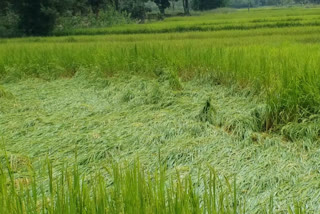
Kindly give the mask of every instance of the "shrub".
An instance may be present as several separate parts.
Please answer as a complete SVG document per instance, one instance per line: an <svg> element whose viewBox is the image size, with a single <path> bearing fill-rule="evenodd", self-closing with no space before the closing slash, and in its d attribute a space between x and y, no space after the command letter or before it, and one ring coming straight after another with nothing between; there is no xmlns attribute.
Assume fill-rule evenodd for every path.
<svg viewBox="0 0 320 214"><path fill-rule="evenodd" d="M97 27L104 27L121 24L125 24L130 22L130 20L129 15L125 12L121 13L111 8L105 10L100 12L98 16L92 12L89 12L89 13L85 15L81 15L79 14L73 15L70 13L65 15L58 18L57 23L55 29L55 31L62 31L70 29L82 28Z"/></svg>
<svg viewBox="0 0 320 214"><path fill-rule="evenodd" d="M9 11L4 14L5 15L0 16L0 37L14 37L20 35L20 32L18 28L19 18L19 16L15 13L13 11Z"/></svg>
<svg viewBox="0 0 320 214"><path fill-rule="evenodd" d="M57 16L58 15L55 6L54 2L49 0L24 0L19 2L15 7L20 17L19 22L19 28L24 34L29 35L48 35L53 30Z"/></svg>

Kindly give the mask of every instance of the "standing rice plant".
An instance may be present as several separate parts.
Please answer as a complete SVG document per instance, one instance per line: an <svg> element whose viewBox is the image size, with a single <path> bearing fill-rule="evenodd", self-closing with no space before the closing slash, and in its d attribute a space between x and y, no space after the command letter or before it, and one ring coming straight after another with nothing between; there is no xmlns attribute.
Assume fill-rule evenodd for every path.
<svg viewBox="0 0 320 214"><path fill-rule="evenodd" d="M47 160L47 178L44 183L36 179L37 175L30 167L30 175L22 179L16 177L10 166L10 162L6 154L5 159L0 166L0 213L104 213L210 213L214 214L223 213L246 213L244 200L238 197L236 182L235 177L232 184L228 178L221 179L213 168L209 167L209 175L199 175L196 181L189 175L182 176L178 170L174 176L167 176L165 168L160 167L158 172L150 173L146 172L138 160L133 165L125 164L124 165L114 164L111 168L107 167L105 171L97 171L94 175L87 177L81 174L76 164L74 164L73 168L63 167L55 177L51 161ZM303 206L297 202L293 207L288 207L288 213L305 213ZM271 201L268 209L273 209Z"/></svg>

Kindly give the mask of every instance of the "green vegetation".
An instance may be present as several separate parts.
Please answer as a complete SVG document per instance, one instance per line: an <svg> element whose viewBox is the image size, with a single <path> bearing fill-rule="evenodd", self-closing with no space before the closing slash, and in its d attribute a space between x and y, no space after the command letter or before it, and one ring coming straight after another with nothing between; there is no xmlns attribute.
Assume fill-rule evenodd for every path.
<svg viewBox="0 0 320 214"><path fill-rule="evenodd" d="M188 32L193 31L197 32L202 31L227 31L220 36L226 35L233 36L235 32L229 30L253 30L267 28L268 30L273 29L284 28L288 29L290 34L290 31L289 27L316 27L320 25L319 18L319 7L308 8L294 7L289 9L279 8L258 8L247 12L247 10L237 10L229 8L222 8L215 11L201 13L201 15L199 15L188 17L174 17L165 19L163 22L153 22L142 25L128 25L116 26L105 28L70 29L65 31L55 31L54 35L60 36L65 35L95 35L99 34L103 35L110 34L128 34L165 33ZM248 35L252 34L252 36L260 32L252 31L245 31ZM285 29L281 33L286 33Z"/></svg>
<svg viewBox="0 0 320 214"><path fill-rule="evenodd" d="M102 28L130 23L137 20L141 24L155 19L160 20L169 15L180 15L188 16L191 14L195 15L197 11L206 11L222 7L239 8L248 8L248 13L251 7L268 6L272 6L291 7L295 5L304 6L308 8L320 3L319 0L2 0L0 3L0 37L10 37L35 36L62 35L66 35L76 29L91 28ZM180 29L180 26L176 26L178 31L183 30L219 30L220 28L209 27L203 28L198 25L194 25L187 28ZM252 25L246 26L233 25L231 26L226 26L222 29L252 29ZM296 22L293 26L305 26L307 23ZM277 26L286 26L293 23L284 23L280 22ZM308 22L308 25L320 25L317 21L313 22ZM273 27L266 23L264 27ZM172 33L176 30L170 28ZM193 11L189 12L192 7Z"/></svg>
<svg viewBox="0 0 320 214"><path fill-rule="evenodd" d="M193 183L190 176L186 175L182 176L178 171L169 181L166 177L166 172L164 168L152 174L146 173L138 162L131 166L125 165L125 169L118 165L113 165L110 169L106 169L104 174L100 171L88 179L82 177L76 165L71 170L65 169L61 170L58 179L54 177L51 162L47 160L47 168L48 172L47 187L43 185L38 186L36 175L34 171L30 169L30 176L25 178L15 179L14 175L7 157L6 159L7 169L0 166L0 209L1 213L115 213L246 213L246 208L237 197L237 187L234 179L233 185L227 178L223 180L218 177L214 169L210 169L209 176L199 176L196 184ZM292 207L288 207L288 212L298 214L305 213L305 209L297 203ZM271 198L268 206L261 213L273 213L272 198ZM204 185L200 195L199 193L199 185ZM105 174L111 178L107 183L105 179Z"/></svg>
<svg viewBox="0 0 320 214"><path fill-rule="evenodd" d="M97 68L102 76L106 76L121 72L142 73L150 75L157 69L169 69L186 78L199 74L210 73L214 82L230 85L236 84L242 88L250 88L252 92L261 95L268 104L268 113L264 118L260 118L262 130L267 130L291 122L298 122L310 118L312 122L318 113L319 97L319 55L317 41L319 41L319 28L315 26L309 26L308 22L318 19L318 7L309 10L305 9L306 13L301 12L290 18L274 17L286 11L277 10L270 13L273 17L266 17L261 20L258 15L262 16L266 15L266 10L256 10L254 18L244 20L256 28L266 21L270 23L275 23L275 28L255 29L244 31L227 30L215 32L198 32L179 34L173 33L167 34L121 35L111 36L46 38L3 40L0 52L0 69L2 79L20 79L26 77L37 77L49 79L65 76L73 76L80 67ZM219 18L215 20L226 20L221 17L228 17L229 22L213 25L223 28L238 20L240 14L244 17L244 13L240 11L233 14L219 14L211 16ZM173 25L173 20L167 24L132 25L132 29L138 29L167 28ZM286 27L295 24L298 19L306 27ZM279 28L282 19L287 25ZM288 10L289 15L293 13L298 9ZM180 24L179 19L174 19L174 21ZM204 22L201 26L208 26ZM232 15L236 18L231 19Z"/></svg>
<svg viewBox="0 0 320 214"><path fill-rule="evenodd" d="M320 95L319 29L320 7L308 8L269 8L245 10L222 9L189 17L172 17L163 21L144 24L134 24L104 28L73 29L54 33L71 36L0 39L0 136L5 146L0 155L0 212L9 213L77 213L132 213L137 206L144 213L268 213L319 213L319 175ZM210 191L217 193L215 199ZM74 163L72 168L65 163ZM74 161L75 150L78 155Z"/></svg>

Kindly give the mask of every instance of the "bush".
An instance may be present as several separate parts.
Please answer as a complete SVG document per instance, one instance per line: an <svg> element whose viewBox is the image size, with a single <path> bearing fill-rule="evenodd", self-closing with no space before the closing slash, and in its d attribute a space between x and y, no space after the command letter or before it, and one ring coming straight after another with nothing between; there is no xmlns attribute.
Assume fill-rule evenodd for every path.
<svg viewBox="0 0 320 214"><path fill-rule="evenodd" d="M221 7L226 7L224 6L228 5L228 0L193 0L191 4L191 5L194 10L209 10Z"/></svg>
<svg viewBox="0 0 320 214"><path fill-rule="evenodd" d="M21 33L18 29L19 17L17 14L11 11L10 11L5 14L1 16L0 17L0 37L15 37L20 35Z"/></svg>
<svg viewBox="0 0 320 214"><path fill-rule="evenodd" d="M73 15L69 13L64 16L59 17L56 24L55 31L62 31L72 29L80 28L99 27L105 27L120 24L130 23L130 19L128 14L124 12L122 13L118 12L115 10L110 8L100 12L98 16L92 12L89 12L89 13L85 15L81 15L79 14Z"/></svg>
<svg viewBox="0 0 320 214"><path fill-rule="evenodd" d="M127 1L123 6L122 11L129 13L131 18L136 19L144 20L146 17L147 12L151 12L151 8L145 6L144 2L142 1Z"/></svg>
<svg viewBox="0 0 320 214"><path fill-rule="evenodd" d="M49 0L24 0L19 2L15 6L18 13L20 17L19 22L19 28L24 34L29 35L48 35L53 30L58 13L57 13L54 2Z"/></svg>

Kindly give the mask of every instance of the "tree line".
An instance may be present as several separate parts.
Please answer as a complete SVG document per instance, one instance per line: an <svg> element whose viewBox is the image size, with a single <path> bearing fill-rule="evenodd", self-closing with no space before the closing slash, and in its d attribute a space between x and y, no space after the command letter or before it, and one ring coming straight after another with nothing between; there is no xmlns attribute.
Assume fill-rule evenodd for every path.
<svg viewBox="0 0 320 214"><path fill-rule="evenodd" d="M305 3L309 2L314 3L320 3L320 0L0 0L0 37L2 32L8 32L12 29L17 29L17 32L22 35L48 35L55 27L57 19L68 14L75 16L85 16L90 13L99 18L101 11L112 10L116 11L119 14L127 14L132 19L145 20L147 12L151 12L151 9L146 6L146 3L152 1L159 8L159 17L164 17L166 9L178 1L182 2L185 15L189 15L190 7L194 10L208 10L226 6L244 7L249 6L258 6L282 4L295 3Z"/></svg>
<svg viewBox="0 0 320 214"><path fill-rule="evenodd" d="M0 31L8 31L14 27L11 25L15 25L16 29L23 35L48 35L54 29L57 18L69 14L76 16L85 16L90 13L92 13L97 17L99 17L100 11L111 10L111 9L119 13L129 14L130 18L135 19L145 19L147 12L151 12L151 8L146 7L145 3L149 0L0 0ZM160 12L161 16L164 16L166 10L171 4L171 0L152 0L157 6ZM186 14L189 14L189 0L183 0Z"/></svg>
<svg viewBox="0 0 320 214"><path fill-rule="evenodd" d="M320 0L230 0L229 5L236 8L242 8L250 6L252 7L267 6L277 5L278 6L290 5L297 4L320 4Z"/></svg>

